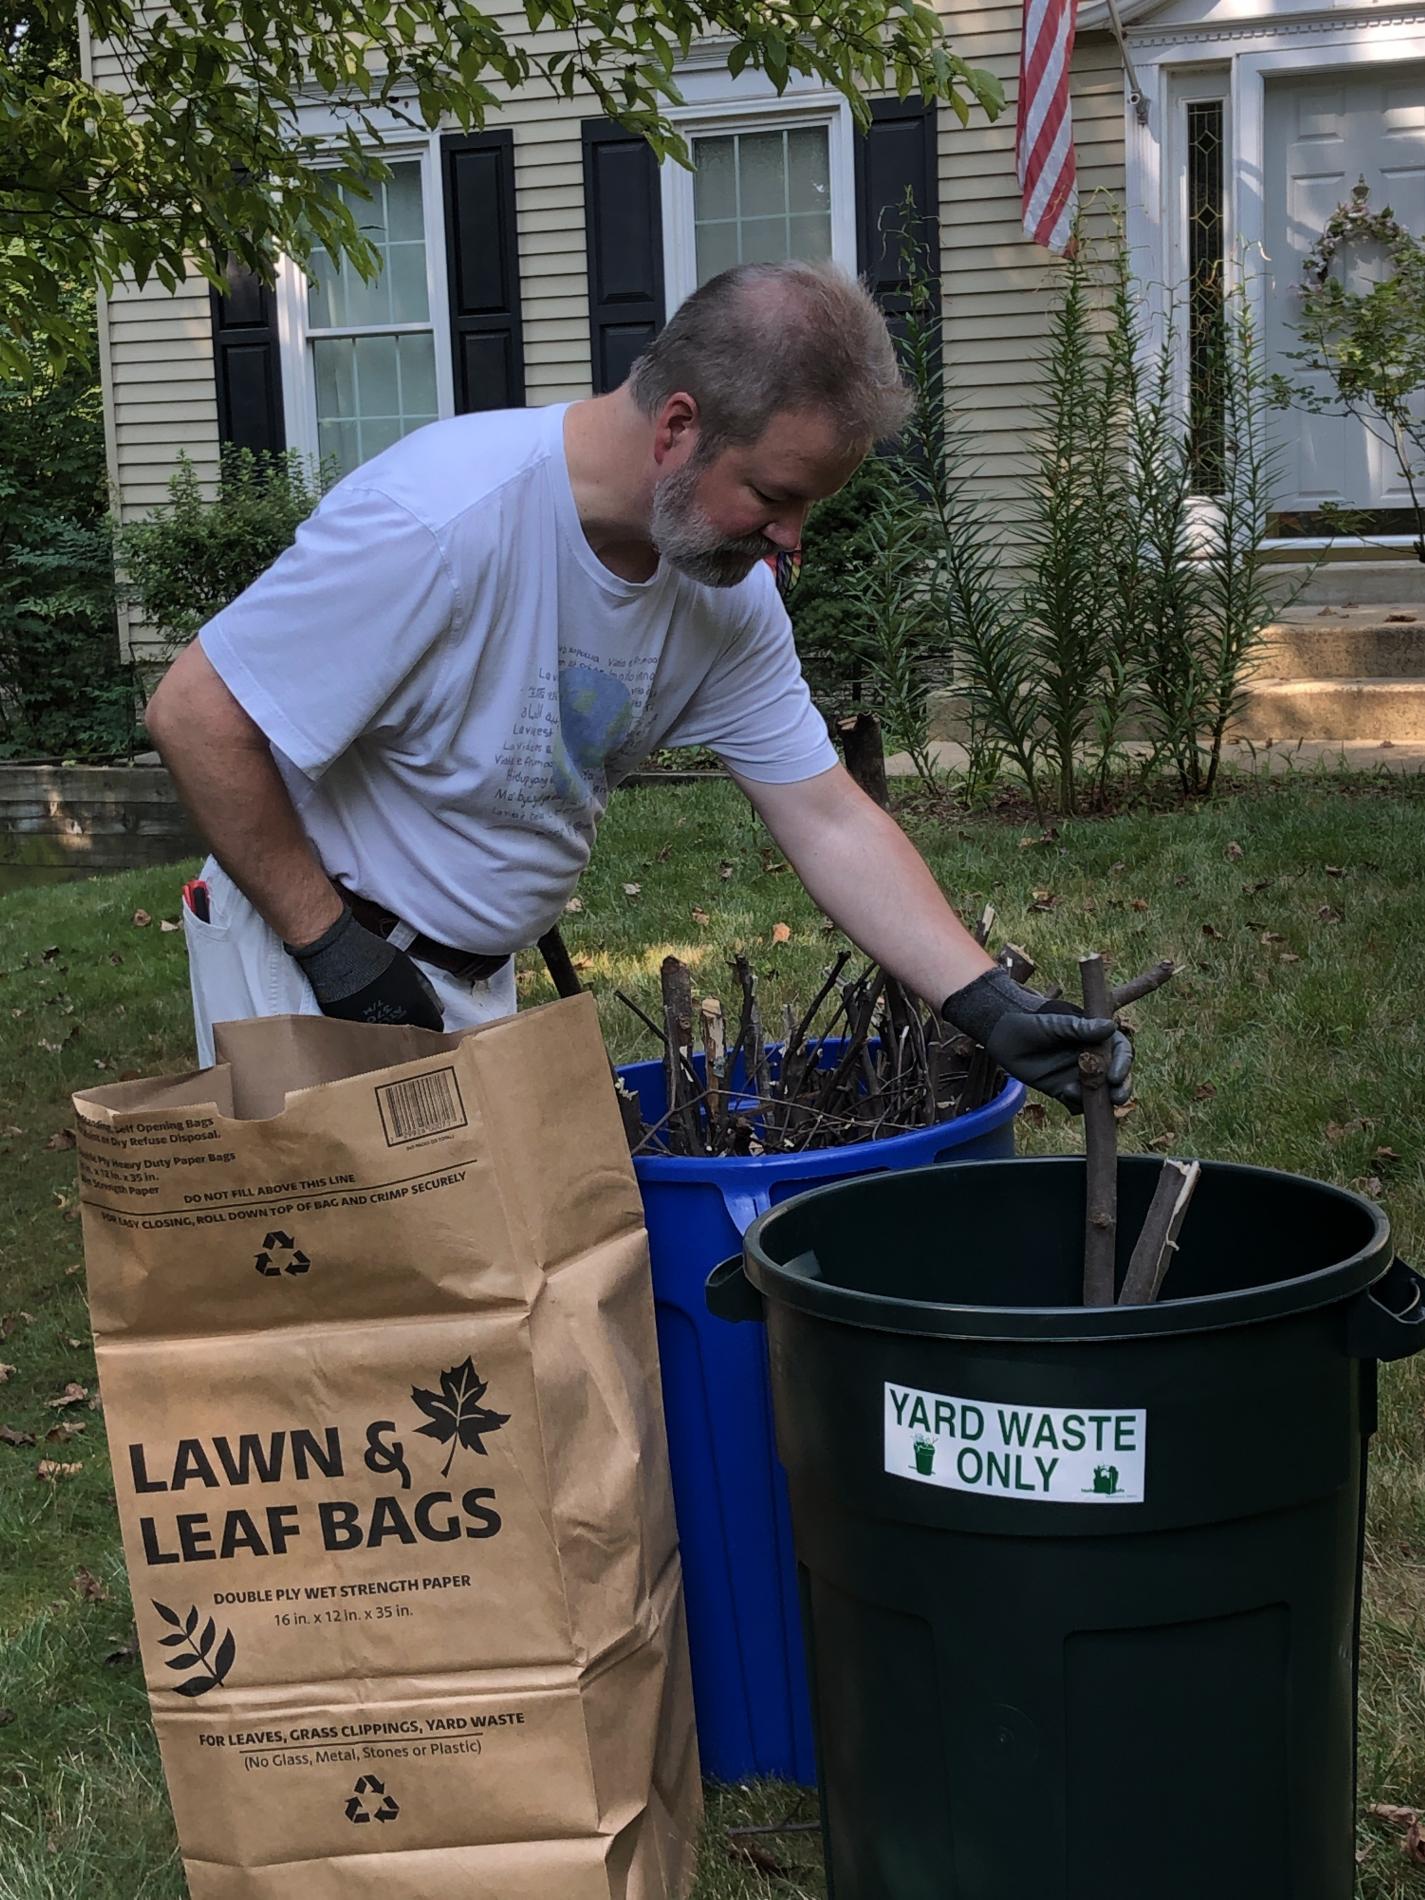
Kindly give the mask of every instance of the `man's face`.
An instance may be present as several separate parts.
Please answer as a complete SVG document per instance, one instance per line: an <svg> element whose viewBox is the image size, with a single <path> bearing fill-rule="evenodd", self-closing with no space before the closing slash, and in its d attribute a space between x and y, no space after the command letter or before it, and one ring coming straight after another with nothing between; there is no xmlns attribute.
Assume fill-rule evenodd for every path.
<svg viewBox="0 0 1425 1900"><path fill-rule="evenodd" d="M692 580L714 587L732 587L745 578L758 560L798 546L809 504L839 491L863 458L860 451L848 451L825 416L813 411L789 411L776 416L756 443L726 449L706 463L699 457L696 421L676 434L654 490L649 533L661 555Z"/></svg>

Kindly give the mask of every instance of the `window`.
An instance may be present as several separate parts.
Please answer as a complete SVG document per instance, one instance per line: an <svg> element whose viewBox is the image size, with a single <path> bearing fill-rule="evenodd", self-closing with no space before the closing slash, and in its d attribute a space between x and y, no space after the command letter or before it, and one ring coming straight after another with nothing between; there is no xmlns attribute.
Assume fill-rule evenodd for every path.
<svg viewBox="0 0 1425 1900"><path fill-rule="evenodd" d="M831 258L856 269L855 193L849 107L820 93L799 101L790 94L784 101L740 100L693 107L673 114L688 141L695 169L692 173L671 161L662 167L666 297L669 311L700 285L736 263Z"/></svg>
<svg viewBox="0 0 1425 1900"><path fill-rule="evenodd" d="M697 137L692 141L695 164L693 203L697 283L702 283L737 263L826 258L832 255L828 129L822 125L780 130Z"/></svg>
<svg viewBox="0 0 1425 1900"><path fill-rule="evenodd" d="M374 187L370 199L348 191L344 195L361 230L383 261L375 283L367 283L347 260L337 261L322 249L313 253L310 280L294 266L286 274L283 307L284 392L292 444L307 456L331 457L344 475L413 430L452 411L439 195L432 154L393 155L388 180Z"/></svg>
<svg viewBox="0 0 1425 1900"><path fill-rule="evenodd" d="M1186 210L1188 387L1190 440L1196 492L1218 494L1223 483L1224 416L1221 370L1224 342L1224 203L1225 103L1221 98L1186 102L1187 195Z"/></svg>

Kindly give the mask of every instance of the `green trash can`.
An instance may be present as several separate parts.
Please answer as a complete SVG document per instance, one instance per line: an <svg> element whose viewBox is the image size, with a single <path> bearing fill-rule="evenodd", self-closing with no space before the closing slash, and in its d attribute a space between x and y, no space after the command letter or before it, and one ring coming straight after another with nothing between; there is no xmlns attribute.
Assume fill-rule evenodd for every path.
<svg viewBox="0 0 1425 1900"><path fill-rule="evenodd" d="M1392 1255L1385 1215L1360 1196L1297 1176L1207 1162L1159 1305L1085 1310L1081 1302L1084 1165L1077 1157L949 1164L816 1190L765 1213L708 1283L714 1313L767 1320L779 1454L788 1472L810 1668L829 1887L833 1900L1349 1900L1353 1892L1355 1701L1367 1442L1375 1424L1376 1363L1425 1346L1421 1280ZM1162 1163L1130 1156L1120 1164L1120 1279Z"/></svg>

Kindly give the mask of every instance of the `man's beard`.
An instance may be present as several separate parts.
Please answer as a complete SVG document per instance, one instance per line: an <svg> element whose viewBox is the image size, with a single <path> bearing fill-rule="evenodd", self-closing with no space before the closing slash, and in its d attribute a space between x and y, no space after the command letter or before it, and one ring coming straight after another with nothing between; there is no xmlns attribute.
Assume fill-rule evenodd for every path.
<svg viewBox="0 0 1425 1900"><path fill-rule="evenodd" d="M661 479L654 491L650 522L650 536L661 556L680 572L697 583L717 588L728 588L739 584L759 561L775 551L761 534L730 539L722 536L697 503L695 493L702 470L695 459L681 469Z"/></svg>

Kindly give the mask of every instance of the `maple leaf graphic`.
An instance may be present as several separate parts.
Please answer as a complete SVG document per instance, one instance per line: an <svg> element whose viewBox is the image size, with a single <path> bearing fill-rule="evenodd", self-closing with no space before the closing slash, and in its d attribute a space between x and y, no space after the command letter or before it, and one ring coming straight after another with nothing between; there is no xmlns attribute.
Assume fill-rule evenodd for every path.
<svg viewBox="0 0 1425 1900"><path fill-rule="evenodd" d="M440 1393L413 1387L411 1395L416 1406L427 1415L429 1422L417 1428L419 1433L450 1444L450 1452L441 1476L448 1476L457 1445L487 1456L482 1435L497 1430L508 1422L509 1415L481 1407L480 1401L487 1391L487 1382L480 1380L470 1356L464 1362L440 1374Z"/></svg>

